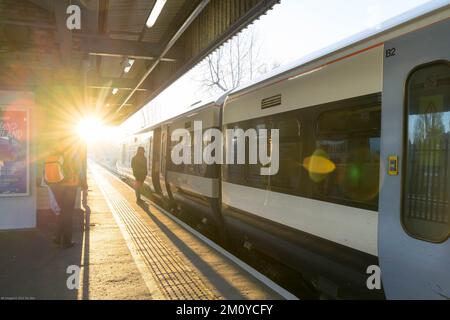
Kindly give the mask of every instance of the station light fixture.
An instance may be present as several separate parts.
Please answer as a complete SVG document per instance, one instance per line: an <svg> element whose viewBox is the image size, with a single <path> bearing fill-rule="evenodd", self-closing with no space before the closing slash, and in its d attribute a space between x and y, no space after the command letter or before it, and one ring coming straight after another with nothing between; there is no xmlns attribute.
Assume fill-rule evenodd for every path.
<svg viewBox="0 0 450 320"><path fill-rule="evenodd" d="M118 88L114 88L112 91L112 94L115 95L118 93Z"/></svg>
<svg viewBox="0 0 450 320"><path fill-rule="evenodd" d="M123 62L122 64L124 69L124 73L128 73L131 69L135 61L136 60L132 59L126 57Z"/></svg>
<svg viewBox="0 0 450 320"><path fill-rule="evenodd" d="M147 28L149 28L153 27L161 12L166 3L167 0L157 0L147 20L146 24Z"/></svg>

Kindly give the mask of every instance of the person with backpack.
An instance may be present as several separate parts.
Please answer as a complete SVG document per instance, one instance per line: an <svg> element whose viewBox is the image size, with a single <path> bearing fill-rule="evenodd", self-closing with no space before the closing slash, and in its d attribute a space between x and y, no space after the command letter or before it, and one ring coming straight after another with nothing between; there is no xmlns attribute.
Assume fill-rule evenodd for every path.
<svg viewBox="0 0 450 320"><path fill-rule="evenodd" d="M135 188L136 201L139 205L142 203L141 194L141 190L148 173L147 164L147 160L145 156L145 150L142 146L137 149L136 155L132 158L131 165L133 171L133 175L135 178Z"/></svg>
<svg viewBox="0 0 450 320"><path fill-rule="evenodd" d="M55 244L60 245L64 248L69 248L75 246L72 240L73 216L75 210L76 200L78 193L78 189L87 190L88 186L83 168L82 154L79 150L59 147L49 156L45 159L44 176L45 182L49 186L60 209L60 212L57 216L57 223L54 241Z"/></svg>

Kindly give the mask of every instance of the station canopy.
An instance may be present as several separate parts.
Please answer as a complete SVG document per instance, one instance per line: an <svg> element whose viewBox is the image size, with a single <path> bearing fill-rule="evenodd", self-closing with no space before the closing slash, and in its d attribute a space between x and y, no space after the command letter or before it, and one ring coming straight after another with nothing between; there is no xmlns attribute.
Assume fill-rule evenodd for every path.
<svg viewBox="0 0 450 320"><path fill-rule="evenodd" d="M53 101L75 97L76 103L87 109L102 109L111 124L119 124L133 114L225 41L271 9L280 0L81 0L0 0L0 90L32 91ZM77 12L73 5L79 8L79 30L76 25ZM53 100L48 98L53 94Z"/></svg>

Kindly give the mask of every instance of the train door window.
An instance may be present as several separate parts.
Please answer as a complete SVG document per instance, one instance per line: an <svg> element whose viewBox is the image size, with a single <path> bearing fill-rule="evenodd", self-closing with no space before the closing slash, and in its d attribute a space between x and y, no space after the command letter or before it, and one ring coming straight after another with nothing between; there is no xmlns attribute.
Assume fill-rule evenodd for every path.
<svg viewBox="0 0 450 320"><path fill-rule="evenodd" d="M403 224L407 232L412 236L429 242L442 242L448 239L450 228L450 114L450 62L437 62L416 68L408 78L406 86L406 117L407 117L405 165L402 217Z"/></svg>
<svg viewBox="0 0 450 320"><path fill-rule="evenodd" d="M124 144L122 144L121 149L122 149L121 152L121 166L125 166L126 164L126 145Z"/></svg>
<svg viewBox="0 0 450 320"><path fill-rule="evenodd" d="M220 172L221 166L220 161L217 163L215 163L211 165L205 165L205 169L204 176L210 178L216 179L220 177ZM208 135L206 141L204 138L203 143L203 150L205 150L207 146L211 143L215 143L216 141L214 136ZM212 156L215 157L216 155L216 150L212 150ZM210 129L214 129L219 130L221 129L218 127L214 127ZM219 140L220 144L221 146L221 140L220 142ZM205 138L205 133L204 136Z"/></svg>
<svg viewBox="0 0 450 320"><path fill-rule="evenodd" d="M377 210L379 185L381 106L377 104L358 107L349 107L336 109L321 113L317 122L315 144L311 154L303 160L303 166L307 171L312 184L314 196L322 200L375 210Z"/></svg>
<svg viewBox="0 0 450 320"><path fill-rule="evenodd" d="M267 130L267 140L268 144L267 149L270 150L270 127L268 123L265 122L269 119L261 119L250 122L249 129L256 129L256 137L253 137L250 133L249 138L246 138L246 144L245 175L247 183L249 186L257 188L264 188L268 187L268 176L261 175L261 170L263 167L259 161L259 156L258 156L260 140L262 139L262 130ZM250 157L251 145L255 145L256 155L256 164L251 164L250 162L251 158Z"/></svg>
<svg viewBox="0 0 450 320"><path fill-rule="evenodd" d="M229 139L225 133L224 138L224 146L225 150L224 153L227 157L230 152L232 151L227 149L229 147L234 149L234 156L233 163L235 164L230 164L226 163L223 167L223 180L227 182L238 184L245 184L244 176L245 168L245 164L237 164L237 158L238 160L237 153L238 148L237 145L237 139L235 138L231 141L226 140ZM231 124L226 127L227 130L233 130L242 129L245 131L247 126L245 122L239 122L241 123Z"/></svg>
<svg viewBox="0 0 450 320"><path fill-rule="evenodd" d="M196 166L194 162L194 133L192 130L190 133L190 142L189 146L191 158L190 157L190 162L189 164L185 164L185 173L191 175L196 175Z"/></svg>
<svg viewBox="0 0 450 320"><path fill-rule="evenodd" d="M185 164L183 163L179 164L175 164L172 160L171 157L170 160L168 162L168 170L175 172L182 173L184 173L185 168ZM168 143L169 143L169 147L168 154L172 155L172 151L175 146L179 144L181 140L175 141L170 140ZM180 151L180 156L183 156L183 150Z"/></svg>
<svg viewBox="0 0 450 320"><path fill-rule="evenodd" d="M298 117L298 113L290 113L292 112L277 116L273 120L272 125L272 129L279 129L279 170L277 174L270 177L270 185L272 190L286 193L297 194L300 188L300 178L302 167L301 155L302 151L301 128L300 121Z"/></svg>
<svg viewBox="0 0 450 320"><path fill-rule="evenodd" d="M209 167L213 167L212 166L208 166L202 158L201 164L197 164L196 167L197 175L201 177L205 177L212 178L212 175L209 169ZM203 138L202 140L202 151L203 149L204 151L208 144ZM208 129L203 129L202 136L203 137L205 136L206 131L210 129L211 128L206 128ZM193 153L194 155L194 151L193 149Z"/></svg>
<svg viewBox="0 0 450 320"><path fill-rule="evenodd" d="M127 166L131 166L131 162L132 158L135 154L137 149L135 146L130 146L128 152Z"/></svg>
<svg viewBox="0 0 450 320"><path fill-rule="evenodd" d="M152 165L153 153L153 137L150 136L148 142L148 150L149 150L147 155L148 159L148 168L151 172Z"/></svg>
<svg viewBox="0 0 450 320"><path fill-rule="evenodd" d="M166 161L167 145L167 141L166 137L167 137L166 131L163 131L161 137L161 172L159 173L164 174L166 173Z"/></svg>

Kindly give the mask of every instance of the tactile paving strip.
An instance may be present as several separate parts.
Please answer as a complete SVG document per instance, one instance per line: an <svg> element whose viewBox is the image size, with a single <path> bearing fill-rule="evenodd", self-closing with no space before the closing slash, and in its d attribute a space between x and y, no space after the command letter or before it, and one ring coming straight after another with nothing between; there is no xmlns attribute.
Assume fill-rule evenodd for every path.
<svg viewBox="0 0 450 320"><path fill-rule="evenodd" d="M155 231L151 230L134 209L130 205L124 197L104 178L98 174L93 172L95 179L107 201L113 214L124 225L126 230L133 242L136 251L140 254L158 286L165 299L174 300L205 300L218 298L206 286L195 271L190 268L170 247L165 244Z"/></svg>

